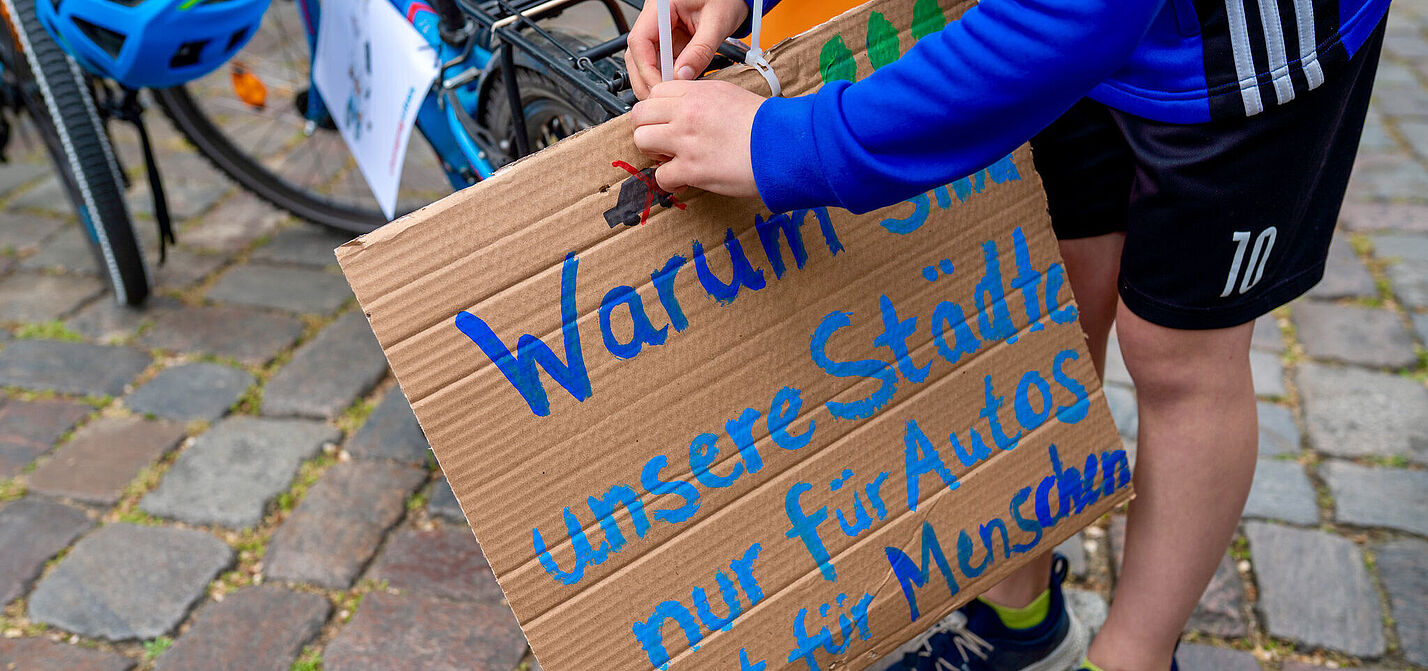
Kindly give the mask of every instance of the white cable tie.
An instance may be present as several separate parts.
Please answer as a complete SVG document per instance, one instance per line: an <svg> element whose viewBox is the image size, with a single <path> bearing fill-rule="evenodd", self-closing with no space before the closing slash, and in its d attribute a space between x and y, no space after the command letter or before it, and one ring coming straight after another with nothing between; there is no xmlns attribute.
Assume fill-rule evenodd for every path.
<svg viewBox="0 0 1428 671"><path fill-rule="evenodd" d="M745 64L753 67L764 77L770 88L772 97L781 97L782 93L780 81L765 57L760 45L761 27L763 12L763 0L753 0L751 31L751 48L746 52Z"/></svg>
<svg viewBox="0 0 1428 671"><path fill-rule="evenodd" d="M761 50L755 47L750 49L746 55L745 64L753 67L764 77L770 88L772 97L782 97L782 91L779 79Z"/></svg>
<svg viewBox="0 0 1428 671"><path fill-rule="evenodd" d="M659 42L661 75L662 81L670 81L673 77L672 32L672 19L670 7L670 0L657 0L656 4Z"/></svg>

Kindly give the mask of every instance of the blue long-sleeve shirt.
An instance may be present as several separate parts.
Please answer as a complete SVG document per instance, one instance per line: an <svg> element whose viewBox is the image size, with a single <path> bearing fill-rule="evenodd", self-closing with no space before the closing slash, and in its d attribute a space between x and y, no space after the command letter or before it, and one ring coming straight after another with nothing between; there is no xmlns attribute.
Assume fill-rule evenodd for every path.
<svg viewBox="0 0 1428 671"><path fill-rule="evenodd" d="M833 204L860 213L891 204L984 168L1033 136L1086 95L1134 115L1173 123L1197 123L1230 116L1252 115L1320 85L1350 58L1385 14L1390 0L1292 0L1293 12L1282 11L1276 0L984 0L941 30L924 37L900 58L854 83L834 80L807 97L767 100L756 114L751 139L754 173L761 197L774 212Z"/></svg>

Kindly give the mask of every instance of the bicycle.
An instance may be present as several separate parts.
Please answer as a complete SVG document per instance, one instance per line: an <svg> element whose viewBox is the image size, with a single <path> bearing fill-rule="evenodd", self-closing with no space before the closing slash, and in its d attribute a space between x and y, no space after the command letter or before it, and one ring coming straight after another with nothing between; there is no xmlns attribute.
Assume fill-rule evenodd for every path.
<svg viewBox="0 0 1428 671"><path fill-rule="evenodd" d="M418 176L404 182L398 209L411 210L446 195L430 185L444 177L442 186L455 191L488 177L503 165L628 110L634 101L622 58L630 14L643 6L642 0L389 0L437 51L443 65L417 116L416 129L427 142L410 144L406 173ZM156 100L183 135L222 171L258 196L299 217L346 233L363 234L387 222L348 157L331 117L311 81L311 55L315 51L320 15L317 0L277 0L271 5L258 33L230 64L229 69L181 86L156 92ZM608 16L614 36L600 37L552 27L562 14L594 10ZM746 48L731 41L721 47L715 68L743 61ZM263 91L261 103L251 92Z"/></svg>
<svg viewBox="0 0 1428 671"><path fill-rule="evenodd" d="M60 179L89 238L99 266L113 288L117 302L126 305L141 305L149 294L149 278L124 199L126 181L109 140L101 109L118 103L105 98L96 99L95 92L107 93L109 89L81 70L41 26L36 14L36 0L0 0L6 30L0 31L0 67L3 71L3 84L0 88L0 106L16 112L28 111L50 155ZM8 140L10 122L0 119L0 137Z"/></svg>

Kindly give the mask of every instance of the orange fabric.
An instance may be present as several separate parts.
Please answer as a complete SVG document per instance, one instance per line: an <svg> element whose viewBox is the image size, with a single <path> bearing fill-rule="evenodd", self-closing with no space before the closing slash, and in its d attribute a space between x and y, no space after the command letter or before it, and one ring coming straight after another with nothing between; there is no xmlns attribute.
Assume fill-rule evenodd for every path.
<svg viewBox="0 0 1428 671"><path fill-rule="evenodd" d="M763 23L761 40L765 49L781 40L801 33L863 3L864 0L784 0L766 15Z"/></svg>

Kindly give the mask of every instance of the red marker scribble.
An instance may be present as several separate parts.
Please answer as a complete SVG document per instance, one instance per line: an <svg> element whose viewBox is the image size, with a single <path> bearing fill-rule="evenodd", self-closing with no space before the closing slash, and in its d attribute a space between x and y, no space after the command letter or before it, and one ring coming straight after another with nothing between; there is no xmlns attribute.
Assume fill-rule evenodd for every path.
<svg viewBox="0 0 1428 671"><path fill-rule="evenodd" d="M647 186L647 192L640 220L640 225L644 225L649 217L657 194L668 198L672 206L682 210L686 209L686 205L678 201L673 194L660 188L652 175L646 175L625 161L617 160L612 162L612 166L620 168L628 172Z"/></svg>

